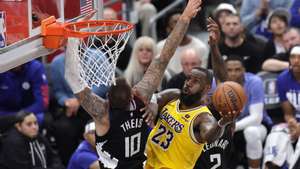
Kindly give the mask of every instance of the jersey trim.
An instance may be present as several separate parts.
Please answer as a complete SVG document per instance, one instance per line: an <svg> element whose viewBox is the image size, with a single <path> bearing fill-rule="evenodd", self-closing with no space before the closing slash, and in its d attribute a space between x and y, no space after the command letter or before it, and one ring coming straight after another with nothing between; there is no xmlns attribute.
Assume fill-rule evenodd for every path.
<svg viewBox="0 0 300 169"><path fill-rule="evenodd" d="M190 109L182 110L179 109L180 100L178 99L176 102L176 110L178 113L183 112L184 113L192 111L199 109L200 109L205 106L201 105Z"/></svg>
<svg viewBox="0 0 300 169"><path fill-rule="evenodd" d="M194 124L194 120L198 117L199 114L195 116L192 120L189 127L189 135L191 139L194 143L199 144L199 145L203 143L199 143L194 134L193 128Z"/></svg>

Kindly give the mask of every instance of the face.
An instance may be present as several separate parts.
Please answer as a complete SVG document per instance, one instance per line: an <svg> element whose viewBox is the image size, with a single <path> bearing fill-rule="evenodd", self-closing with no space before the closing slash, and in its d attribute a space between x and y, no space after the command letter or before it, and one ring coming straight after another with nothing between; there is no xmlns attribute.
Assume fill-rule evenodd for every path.
<svg viewBox="0 0 300 169"><path fill-rule="evenodd" d="M289 131L291 138L292 141L296 141L300 135L300 124L294 119L292 119L288 121L288 125Z"/></svg>
<svg viewBox="0 0 300 169"><path fill-rule="evenodd" d="M291 49L292 46L299 45L300 43L300 35L297 30L291 29L291 30L285 33L283 37L285 47L287 50Z"/></svg>
<svg viewBox="0 0 300 169"><path fill-rule="evenodd" d="M222 26L221 24L222 28L222 29L224 33L227 38L234 39L238 38L243 31L242 24L241 26L240 20L238 16L228 16L226 17L225 18L224 23Z"/></svg>
<svg viewBox="0 0 300 169"><path fill-rule="evenodd" d="M272 17L270 23L270 29L273 34L278 35L283 35L287 27L284 21L278 17Z"/></svg>
<svg viewBox="0 0 300 169"><path fill-rule="evenodd" d="M196 53L191 51L192 52L187 52L183 53L181 60L181 63L183 71L185 75L189 75L194 67L200 67L201 65L201 59L197 55Z"/></svg>
<svg viewBox="0 0 300 169"><path fill-rule="evenodd" d="M18 130L18 131L22 133L24 135L30 138L35 138L37 136L39 128L37 121L37 120L34 114L31 114L25 117L23 122L19 123L18 122L16 126Z"/></svg>
<svg viewBox="0 0 300 169"><path fill-rule="evenodd" d="M221 10L223 11L219 11L217 15L217 20L220 25L223 25L225 21L225 19L230 13L231 15L231 12L226 10Z"/></svg>
<svg viewBox="0 0 300 169"><path fill-rule="evenodd" d="M300 73L300 55L290 55L289 59L291 68L293 72L294 73L298 73L296 74Z"/></svg>
<svg viewBox="0 0 300 169"><path fill-rule="evenodd" d="M243 80L243 76L245 72L245 70L241 62L236 60L231 60L226 62L226 67L228 75L228 79L231 81L233 81L237 82L241 84Z"/></svg>
<svg viewBox="0 0 300 169"><path fill-rule="evenodd" d="M151 62L154 56L153 57L153 52L151 48L149 47L143 46L139 48L138 51L137 55L138 59L138 61L141 65L148 66Z"/></svg>
<svg viewBox="0 0 300 169"><path fill-rule="evenodd" d="M173 14L175 15L171 16L169 22L168 20L167 33L171 33L171 32L175 27L177 23L178 19L179 21L180 15L181 14Z"/></svg>
<svg viewBox="0 0 300 169"><path fill-rule="evenodd" d="M202 96L207 93L210 88L210 84L208 84L207 80L206 75L205 73L201 71L196 69L192 69L191 73L188 75L186 80L185 81L184 86L181 92L180 100L186 105L188 106L192 105L200 100L201 100Z"/></svg>

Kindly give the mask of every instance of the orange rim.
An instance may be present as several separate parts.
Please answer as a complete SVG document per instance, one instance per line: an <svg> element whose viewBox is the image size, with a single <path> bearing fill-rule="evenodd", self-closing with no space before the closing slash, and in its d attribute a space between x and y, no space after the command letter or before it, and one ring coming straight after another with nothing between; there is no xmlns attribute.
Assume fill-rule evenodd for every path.
<svg viewBox="0 0 300 169"><path fill-rule="evenodd" d="M64 29L65 31L64 36L67 37L74 37L83 38L92 35L103 36L108 34L112 34L115 35L123 33L128 32L133 29L134 25L126 21L116 20L90 20L88 21L83 21L71 23L68 23L64 24ZM119 30L115 30L96 32L89 32L74 30L72 29L75 25L77 29L80 29L90 27L104 26L107 27L116 25L118 24L123 26L125 27Z"/></svg>

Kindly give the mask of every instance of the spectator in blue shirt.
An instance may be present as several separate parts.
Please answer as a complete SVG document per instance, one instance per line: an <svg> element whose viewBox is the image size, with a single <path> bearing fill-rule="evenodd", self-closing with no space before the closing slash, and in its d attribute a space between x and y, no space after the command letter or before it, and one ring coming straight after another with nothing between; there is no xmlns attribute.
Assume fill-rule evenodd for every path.
<svg viewBox="0 0 300 169"><path fill-rule="evenodd" d="M234 144L237 150L246 150L246 155L248 159L249 169L258 169L260 166L260 162L263 152L263 142L265 138L267 133L267 129L262 123L266 124L266 126L271 127L273 121L269 118L264 110L264 94L263 83L259 76L249 73L245 72L245 68L242 59L238 56L229 56L226 60L226 66L228 74L228 80L234 81L242 85L245 91L247 97L247 101L241 113L237 119L236 123L234 139ZM243 144L241 140L245 140L245 144Z"/></svg>
<svg viewBox="0 0 300 169"><path fill-rule="evenodd" d="M284 117L286 122L287 122L292 118L296 118L299 123L300 119L300 83L299 84L300 77L300 45L295 45L297 46L292 47L290 51L289 58L290 65L289 69L287 69L280 74L277 79L277 83L278 91L282 109L284 113Z"/></svg>
<svg viewBox="0 0 300 169"><path fill-rule="evenodd" d="M85 127L84 138L85 140L81 142L77 149L76 150L73 154L70 160L68 165L68 169L100 169L98 160L98 156L96 151L95 140L95 123L93 122L89 122Z"/></svg>
<svg viewBox="0 0 300 169"><path fill-rule="evenodd" d="M36 60L34 60L29 62L3 73L0 73L0 130L4 130L12 126L11 119L15 114L21 110L32 112L35 114L40 125L43 121L44 117L44 113L48 106L49 99L48 84L45 73L45 69L42 63Z"/></svg>

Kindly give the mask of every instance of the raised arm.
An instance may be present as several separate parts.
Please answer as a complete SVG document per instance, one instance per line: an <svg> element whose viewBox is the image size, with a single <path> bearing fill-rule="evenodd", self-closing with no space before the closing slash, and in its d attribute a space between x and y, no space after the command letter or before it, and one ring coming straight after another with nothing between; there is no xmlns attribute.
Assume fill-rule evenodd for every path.
<svg viewBox="0 0 300 169"><path fill-rule="evenodd" d="M187 31L189 24L191 20L197 13L201 8L200 6L203 0L189 0L189 1L184 11L180 17L175 27L171 33L168 37L164 46L160 54L160 57L153 60L150 65L145 74L142 80L133 88L137 95L138 95L145 101L149 101L152 95L157 89L163 77L166 68L170 60L174 54L177 47L178 47Z"/></svg>
<svg viewBox="0 0 300 169"><path fill-rule="evenodd" d="M207 27L209 34L209 43L211 51L211 59L212 67L214 75L217 80L217 84L219 82L223 82L227 80L227 72L226 70L224 61L220 53L218 46L220 38L220 31L219 27L216 23L212 18L208 18L207 20L208 24Z"/></svg>
<svg viewBox="0 0 300 169"><path fill-rule="evenodd" d="M92 116L94 120L98 119L98 120L108 114L108 102L95 94L88 88L86 84L80 77L80 70L79 65L80 67L78 52L73 52L78 50L79 43L78 39L74 38L69 38L67 45L67 49L65 59L65 77L73 92L80 102L82 107Z"/></svg>

